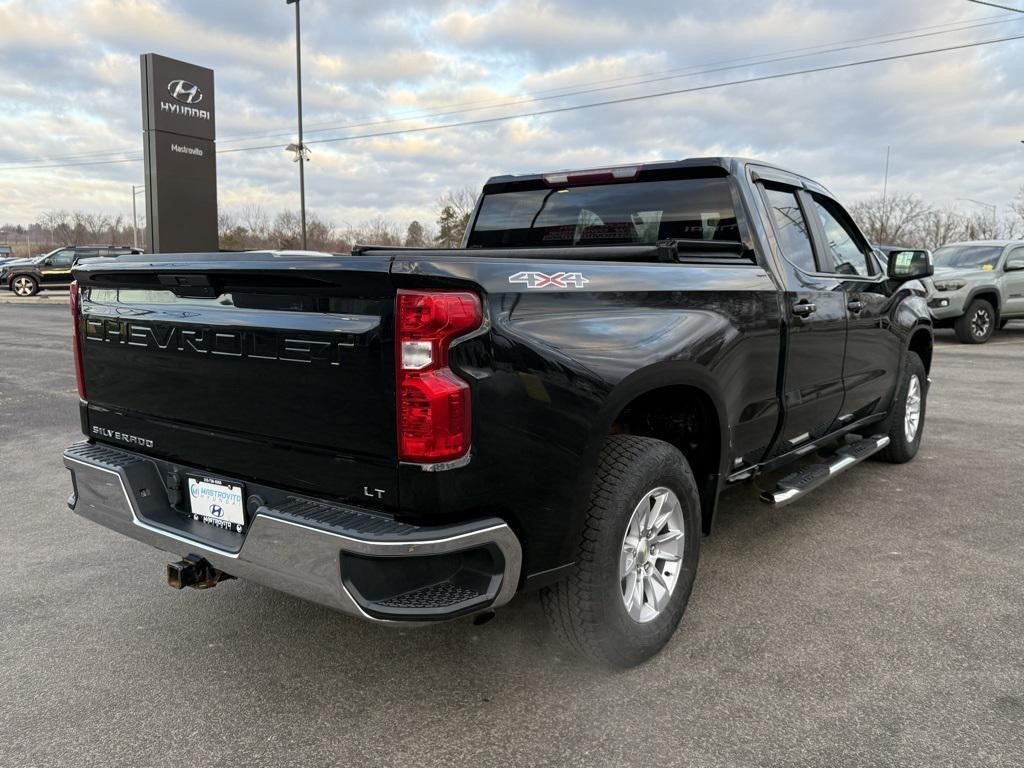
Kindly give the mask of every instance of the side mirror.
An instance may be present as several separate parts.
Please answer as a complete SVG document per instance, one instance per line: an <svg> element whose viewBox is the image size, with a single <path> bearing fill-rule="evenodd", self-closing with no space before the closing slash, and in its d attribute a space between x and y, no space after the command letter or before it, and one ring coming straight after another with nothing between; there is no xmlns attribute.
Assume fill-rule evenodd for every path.
<svg viewBox="0 0 1024 768"><path fill-rule="evenodd" d="M51 266L53 262L52 257L50 257L45 259L42 263L43 265L47 266Z"/></svg>
<svg viewBox="0 0 1024 768"><path fill-rule="evenodd" d="M928 277L934 274L934 267L930 251L924 250L907 250L905 251L897 251L889 254L887 273L889 279L901 282Z"/></svg>
<svg viewBox="0 0 1024 768"><path fill-rule="evenodd" d="M1024 260L1013 260L1007 262L1003 270L1007 272L1024 270Z"/></svg>

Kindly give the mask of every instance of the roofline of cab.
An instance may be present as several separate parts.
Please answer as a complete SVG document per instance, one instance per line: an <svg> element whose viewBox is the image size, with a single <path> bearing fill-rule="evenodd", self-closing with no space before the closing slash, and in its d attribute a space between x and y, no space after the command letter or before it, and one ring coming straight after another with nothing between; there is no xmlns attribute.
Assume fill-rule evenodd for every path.
<svg viewBox="0 0 1024 768"><path fill-rule="evenodd" d="M772 163L755 159L733 156L690 158L672 161L628 163L611 164L605 167L617 167L638 166L642 172L679 170L683 171L703 168L718 170L726 175L743 176L748 167L776 171L779 175L797 179L808 187L828 192L821 184L807 177ZM560 170L518 175L510 174L495 176L488 179L483 188L484 193L502 191L491 187L503 187L514 185L544 182L546 175L579 172L592 169L562 169Z"/></svg>

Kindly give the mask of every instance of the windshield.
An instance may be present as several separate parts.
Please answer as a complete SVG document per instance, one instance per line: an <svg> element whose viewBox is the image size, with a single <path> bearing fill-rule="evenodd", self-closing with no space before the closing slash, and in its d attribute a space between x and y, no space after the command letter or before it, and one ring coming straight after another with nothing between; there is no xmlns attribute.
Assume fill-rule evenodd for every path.
<svg viewBox="0 0 1024 768"><path fill-rule="evenodd" d="M935 267L954 268L971 268L994 269L1003 250L1002 246L977 246L955 245L940 248L934 252L933 259Z"/></svg>
<svg viewBox="0 0 1024 768"><path fill-rule="evenodd" d="M667 238L725 241L740 241L739 232L728 181L723 178L707 179L681 179L507 192L485 195L468 243L468 247L531 247L653 244Z"/></svg>

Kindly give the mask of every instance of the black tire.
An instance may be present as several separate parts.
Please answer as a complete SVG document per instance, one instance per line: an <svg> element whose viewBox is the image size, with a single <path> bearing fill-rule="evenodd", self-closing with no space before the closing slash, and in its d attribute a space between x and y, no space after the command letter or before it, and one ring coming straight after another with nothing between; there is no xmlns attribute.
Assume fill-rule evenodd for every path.
<svg viewBox="0 0 1024 768"><path fill-rule="evenodd" d="M681 620L691 592L698 562L701 533L700 505L696 484L686 459L676 448L660 440L626 435L610 435L600 457L573 573L562 581L542 591L541 600L551 626L565 644L590 659L620 667L636 666L655 655L671 638ZM642 623L628 614L623 593L629 577L620 575L624 536L637 507L651 491L661 488L671 490L680 503L683 536L675 584L666 602L655 617ZM647 565L637 565L637 574ZM645 545L643 559L649 559ZM655 570L661 561L652 561Z"/></svg>
<svg viewBox="0 0 1024 768"><path fill-rule="evenodd" d="M975 299L968 306L964 314L955 320L954 327L959 342L967 344L983 344L991 338L997 326L997 315L991 303L984 299Z"/></svg>
<svg viewBox="0 0 1024 768"><path fill-rule="evenodd" d="M11 291L17 295L23 297L27 297L32 296L38 293L39 287L38 281L30 275L14 275L11 279L9 285Z"/></svg>
<svg viewBox="0 0 1024 768"><path fill-rule="evenodd" d="M889 445L877 454L878 458L893 463L906 463L915 457L919 449L925 425L928 386L927 375L922 361L916 353L908 351L905 358L897 391L888 417L883 423L890 441ZM906 419L908 404L908 397L912 381L916 376L920 400L919 417L913 439L908 440Z"/></svg>

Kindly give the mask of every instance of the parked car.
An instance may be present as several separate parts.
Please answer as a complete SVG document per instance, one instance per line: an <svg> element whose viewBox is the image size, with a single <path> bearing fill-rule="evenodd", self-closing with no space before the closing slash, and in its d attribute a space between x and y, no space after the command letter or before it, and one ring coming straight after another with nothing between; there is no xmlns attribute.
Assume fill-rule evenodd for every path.
<svg viewBox="0 0 1024 768"><path fill-rule="evenodd" d="M938 327L953 327L960 342L978 344L987 342L996 330L1005 326L1011 319L1024 318L1024 240L1000 240L996 241L973 241L950 244L937 249L934 254L935 277L925 283L929 290L928 305Z"/></svg>
<svg viewBox="0 0 1024 768"><path fill-rule="evenodd" d="M799 461L801 465L761 495L774 508L794 502L871 455L899 464L915 457L923 437L933 327L919 279L932 273L928 259L892 260L886 274L848 213L825 188L805 177L766 164L734 158L706 158L623 168L492 178L484 187L461 250L356 247L349 256L256 253L137 256L78 264L71 293L76 368L85 441L67 448L63 461L74 477L70 508L90 520L184 558L168 566L171 586L210 587L229 577L247 578L368 620L397 623L435 621L491 610L523 590L542 589L542 603L557 633L580 653L618 666L642 663L670 640L694 584L702 536L710 533L721 492Z"/></svg>
<svg viewBox="0 0 1024 768"><path fill-rule="evenodd" d="M104 245L78 245L59 248L40 256L24 259L12 260L0 265L0 282L17 295L25 297L35 295L42 288L67 288L72 280L71 274L73 266L82 259L116 257L125 255L143 253L141 249L126 246Z"/></svg>
<svg viewBox="0 0 1024 768"><path fill-rule="evenodd" d="M0 247L0 267L15 260L21 260L25 257L17 257L13 255L13 248L9 246Z"/></svg>

